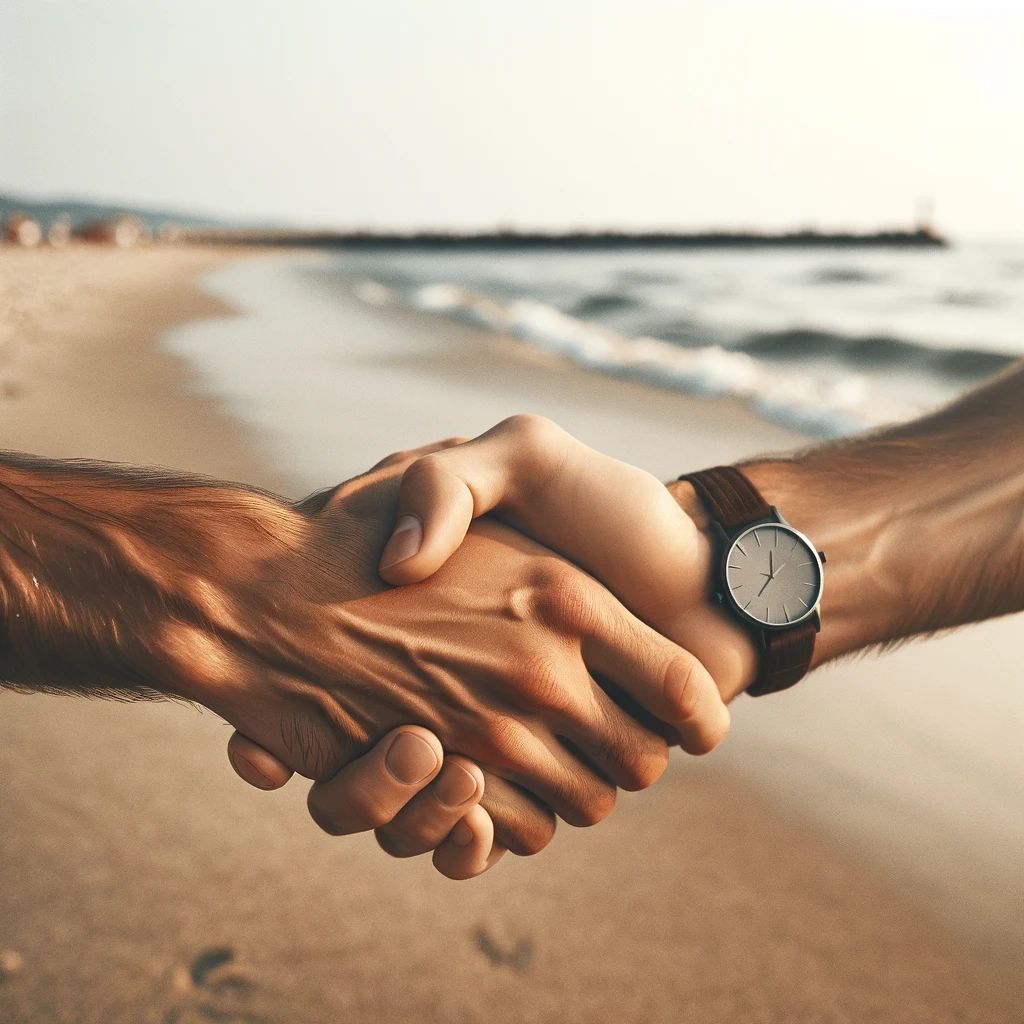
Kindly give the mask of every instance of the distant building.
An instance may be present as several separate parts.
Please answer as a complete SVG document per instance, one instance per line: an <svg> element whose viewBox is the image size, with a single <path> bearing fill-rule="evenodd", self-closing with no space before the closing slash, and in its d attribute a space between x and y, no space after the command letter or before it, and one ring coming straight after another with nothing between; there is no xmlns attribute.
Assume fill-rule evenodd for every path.
<svg viewBox="0 0 1024 1024"><path fill-rule="evenodd" d="M14 213L8 217L3 226L3 239L7 242L24 247L37 247L43 239L43 233L38 221L25 213Z"/></svg>
<svg viewBox="0 0 1024 1024"><path fill-rule="evenodd" d="M75 233L78 238L87 241L127 248L149 241L150 233L140 218L132 214L123 214L103 220L88 223L79 227Z"/></svg>
<svg viewBox="0 0 1024 1024"><path fill-rule="evenodd" d="M157 230L156 235L158 241L165 244L177 244L182 243L185 239L185 231L183 225L177 222L171 221L166 221L161 223Z"/></svg>
<svg viewBox="0 0 1024 1024"><path fill-rule="evenodd" d="M71 223L70 218L66 215L60 215L53 220L46 233L46 240L50 246L55 247L62 248L68 244L71 238Z"/></svg>

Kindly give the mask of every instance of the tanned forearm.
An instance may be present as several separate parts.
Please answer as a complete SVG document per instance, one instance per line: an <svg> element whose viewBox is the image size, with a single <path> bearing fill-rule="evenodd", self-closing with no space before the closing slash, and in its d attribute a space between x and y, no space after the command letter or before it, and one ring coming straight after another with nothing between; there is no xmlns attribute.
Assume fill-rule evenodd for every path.
<svg viewBox="0 0 1024 1024"><path fill-rule="evenodd" d="M1024 609L1024 363L936 413L868 436L821 445L788 457L754 461L741 467L766 498L828 555L821 608L822 626L813 664L856 651ZM707 519L687 484L672 487L683 506L700 521Z"/></svg>
<svg viewBox="0 0 1024 1024"><path fill-rule="evenodd" d="M235 485L104 464L49 461L8 453L0 455L0 687L51 692L72 692L127 698L172 694L194 698L198 695L191 674L173 671L173 649L180 636L214 636L229 625L218 613L215 596L205 584L212 566L232 557L231 551L267 543L267 523L279 524L286 533L291 512L279 499Z"/></svg>

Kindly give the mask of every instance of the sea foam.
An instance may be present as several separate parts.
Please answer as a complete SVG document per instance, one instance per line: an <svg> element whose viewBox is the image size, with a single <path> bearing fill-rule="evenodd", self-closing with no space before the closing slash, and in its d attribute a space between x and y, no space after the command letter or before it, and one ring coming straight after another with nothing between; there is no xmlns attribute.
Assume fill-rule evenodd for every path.
<svg viewBox="0 0 1024 1024"><path fill-rule="evenodd" d="M611 327L566 313L548 304L529 299L504 300L450 283L436 283L409 289L394 289L374 280L358 280L353 287L355 295L376 306L393 301L514 337L534 348L595 371L642 380L654 385L706 396L728 396L744 401L765 415L809 433L832 437L908 417L919 411L911 404L874 395L865 376L843 372L829 381L760 360L748 352L732 350L714 344L688 348L651 336L629 337Z"/></svg>

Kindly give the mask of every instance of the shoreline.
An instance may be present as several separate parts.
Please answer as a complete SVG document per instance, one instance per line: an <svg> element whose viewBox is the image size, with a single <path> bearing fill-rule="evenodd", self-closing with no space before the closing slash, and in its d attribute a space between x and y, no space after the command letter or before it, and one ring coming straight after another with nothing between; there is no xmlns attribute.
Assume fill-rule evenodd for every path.
<svg viewBox="0 0 1024 1024"><path fill-rule="evenodd" d="M222 754L228 731L214 716L170 704L125 706L3 693L0 697L0 802L14 827L0 835L0 945L24 954L23 974L0 986L0 1016L35 1022L81 1018L117 1021L203 1019L204 1005L227 1019L383 1019L561 1021L572 1005L574 1019L740 1021L989 1021L1010 1018L1021 979L996 973L894 878L868 866L829 831L798 819L744 781L730 759L678 760L651 793L625 796L609 822L586 832L562 827L550 850L458 888L433 875L429 863L390 861L366 838L331 840L306 821L301 784L268 796L233 778ZM20 390L0 400L3 446L56 457L84 456L176 466L296 494L323 478L324 453L290 452L300 436L282 433L296 413L289 405L240 419L180 353L185 346L226 346L229 335L257 338L284 270L246 250L72 250L31 254L16 270L23 289L36 289L36 306L14 319L26 340L0 370ZM472 328L341 302L326 288L322 299L345 326L344 366L334 419L312 424L339 478L393 448L445 432L449 415L487 426L525 395L564 410L568 427L599 444L613 416L627 423L604 447L623 457L674 424L683 441L649 447L645 467L666 478L700 445L736 458L754 430L756 443L788 443L789 433L739 406L683 396L536 360ZM252 977L246 994L212 991L188 980L189 967L214 947L228 947ZM499 951L526 948L521 967L509 968ZM2 250L3 288L19 288ZM395 380L394 393L371 391L380 379ZM271 365L267 384L288 387ZM359 420L358 395L375 413Z"/></svg>

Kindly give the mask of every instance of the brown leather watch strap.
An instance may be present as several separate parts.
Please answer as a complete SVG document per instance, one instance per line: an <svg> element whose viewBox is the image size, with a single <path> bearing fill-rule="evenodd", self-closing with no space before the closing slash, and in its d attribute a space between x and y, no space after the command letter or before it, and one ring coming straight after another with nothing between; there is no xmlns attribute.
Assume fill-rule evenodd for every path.
<svg viewBox="0 0 1024 1024"><path fill-rule="evenodd" d="M747 525L755 521L770 518L772 511L758 491L743 474L733 466L721 466L681 476L678 480L690 482L713 516L723 528L732 529Z"/></svg>
<svg viewBox="0 0 1024 1024"><path fill-rule="evenodd" d="M720 466L679 477L691 484L711 515L724 529L732 531L772 517L773 510L749 480L733 466ZM780 630L752 627L762 640L763 645L757 677L746 691L752 696L759 696L789 688L806 675L812 659L817 630L815 622L807 621L790 628Z"/></svg>
<svg viewBox="0 0 1024 1024"><path fill-rule="evenodd" d="M765 645L757 677L746 691L750 696L761 696L787 689L801 680L808 671L813 654L817 631L814 622L807 621L783 631L763 631Z"/></svg>

